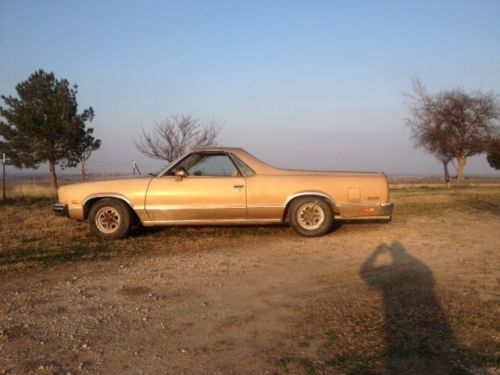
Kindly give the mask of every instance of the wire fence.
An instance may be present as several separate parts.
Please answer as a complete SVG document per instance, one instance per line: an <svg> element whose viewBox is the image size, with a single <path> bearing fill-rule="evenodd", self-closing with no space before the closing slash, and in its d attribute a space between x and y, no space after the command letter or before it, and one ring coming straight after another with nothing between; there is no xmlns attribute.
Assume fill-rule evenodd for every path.
<svg viewBox="0 0 500 375"><path fill-rule="evenodd" d="M57 167L56 171L59 185L76 182L84 180L87 181L134 176L147 176L148 174L157 172L166 167L169 163L160 161L147 162L124 161L94 160L90 159L86 164L86 169L85 178L82 178L81 164L74 168L63 168ZM0 169L1 177L0 197L3 201L9 196L9 192L16 186L23 184L32 185L49 186L49 169L47 165L43 165L36 169L21 169L10 165L8 157L4 158L0 153L1 171Z"/></svg>

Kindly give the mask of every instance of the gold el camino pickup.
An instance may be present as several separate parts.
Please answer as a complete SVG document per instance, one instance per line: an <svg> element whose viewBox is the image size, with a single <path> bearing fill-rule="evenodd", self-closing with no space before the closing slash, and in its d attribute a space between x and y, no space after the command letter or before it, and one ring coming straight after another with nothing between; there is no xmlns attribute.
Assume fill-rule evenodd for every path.
<svg viewBox="0 0 500 375"><path fill-rule="evenodd" d="M164 170L153 176L80 183L63 186L58 189L59 203L54 204L54 213L78 220L87 220L93 232L103 239L116 239L124 237L135 222L147 226L192 225L278 224L287 223L300 235L311 237L325 234L330 231L334 220L390 220L395 206L389 201L388 182L384 173L332 172L292 170L275 168L259 160L241 148L215 147L196 149L174 162Z"/></svg>

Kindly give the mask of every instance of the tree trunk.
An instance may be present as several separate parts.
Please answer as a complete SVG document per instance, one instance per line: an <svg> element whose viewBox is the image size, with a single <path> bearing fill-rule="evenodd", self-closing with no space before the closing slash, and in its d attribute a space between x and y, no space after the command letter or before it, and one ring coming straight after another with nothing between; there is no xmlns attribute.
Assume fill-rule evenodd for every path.
<svg viewBox="0 0 500 375"><path fill-rule="evenodd" d="M56 172L56 165L55 161L51 161L53 160L49 161L49 168L50 182L50 186L55 189L59 188L58 187L57 177Z"/></svg>
<svg viewBox="0 0 500 375"><path fill-rule="evenodd" d="M467 157L463 156L459 156L461 157L457 157L457 169L456 167L457 175L457 184L460 185L463 183L463 172L467 162Z"/></svg>
<svg viewBox="0 0 500 375"><path fill-rule="evenodd" d="M87 174L86 173L86 159L84 158L82 158L81 163L81 181L85 181L86 179Z"/></svg>
<svg viewBox="0 0 500 375"><path fill-rule="evenodd" d="M449 188L450 186L450 177L448 167L448 162L443 161L444 173L446 187Z"/></svg>

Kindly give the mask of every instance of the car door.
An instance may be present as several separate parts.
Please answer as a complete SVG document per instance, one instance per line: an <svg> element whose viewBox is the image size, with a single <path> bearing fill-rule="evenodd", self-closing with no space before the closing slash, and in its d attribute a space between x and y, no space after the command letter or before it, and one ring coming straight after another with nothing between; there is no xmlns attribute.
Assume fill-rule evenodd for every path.
<svg viewBox="0 0 500 375"><path fill-rule="evenodd" d="M200 155L196 154L193 162L181 164L186 173L185 177L170 175L153 178L147 192L145 206L149 219L154 222L174 223L219 222L246 221L246 186L245 179L226 153L208 153ZM175 167L171 170L176 171Z"/></svg>

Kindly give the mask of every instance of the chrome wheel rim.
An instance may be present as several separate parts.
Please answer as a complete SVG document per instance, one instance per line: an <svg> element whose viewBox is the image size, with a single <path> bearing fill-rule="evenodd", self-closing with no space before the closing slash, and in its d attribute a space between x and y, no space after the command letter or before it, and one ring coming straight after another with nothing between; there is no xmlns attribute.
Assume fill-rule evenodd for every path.
<svg viewBox="0 0 500 375"><path fill-rule="evenodd" d="M319 204L315 203L307 203L300 206L298 212L297 217L299 225L303 228L307 230L314 230L319 228L323 223L325 219L324 210Z"/></svg>
<svg viewBox="0 0 500 375"><path fill-rule="evenodd" d="M101 232L106 233L112 233L116 231L120 226L121 220L120 214L116 208L107 206L102 208L97 212L95 222L97 227Z"/></svg>

